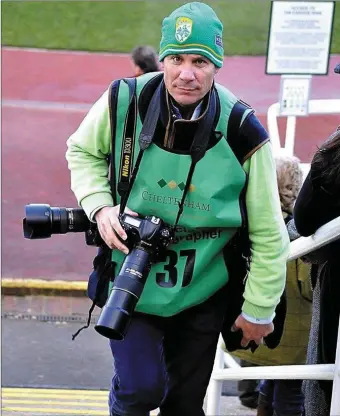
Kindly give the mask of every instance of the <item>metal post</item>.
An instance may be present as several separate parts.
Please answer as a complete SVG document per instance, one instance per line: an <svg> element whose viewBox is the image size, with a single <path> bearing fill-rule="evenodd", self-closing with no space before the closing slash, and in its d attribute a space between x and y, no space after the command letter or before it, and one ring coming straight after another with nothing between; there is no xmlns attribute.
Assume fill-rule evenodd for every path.
<svg viewBox="0 0 340 416"><path fill-rule="evenodd" d="M332 416L336 416L340 415L340 323L339 321L338 335L337 344L337 348L335 366L334 374L333 387L332 395L331 408L330 415Z"/></svg>
<svg viewBox="0 0 340 416"><path fill-rule="evenodd" d="M223 380L217 380L212 376L217 372L224 369L224 352L222 349L223 338L220 335L217 347L213 369L212 374L207 391L207 407L206 416L215 416L220 414L220 400L222 392L222 388Z"/></svg>
<svg viewBox="0 0 340 416"><path fill-rule="evenodd" d="M287 118L286 135L285 142L285 146L284 146L287 152L290 156L293 156L294 154L295 134L296 126L296 117L294 116L288 116Z"/></svg>
<svg viewBox="0 0 340 416"><path fill-rule="evenodd" d="M229 368L239 368L241 367L238 363L229 353L225 352L224 353L224 364Z"/></svg>
<svg viewBox="0 0 340 416"><path fill-rule="evenodd" d="M248 367L232 368L216 370L213 372L212 376L214 380L235 380L268 379L305 380L309 379L314 380L333 380L335 365L333 364L314 364L312 365L288 365L268 366Z"/></svg>

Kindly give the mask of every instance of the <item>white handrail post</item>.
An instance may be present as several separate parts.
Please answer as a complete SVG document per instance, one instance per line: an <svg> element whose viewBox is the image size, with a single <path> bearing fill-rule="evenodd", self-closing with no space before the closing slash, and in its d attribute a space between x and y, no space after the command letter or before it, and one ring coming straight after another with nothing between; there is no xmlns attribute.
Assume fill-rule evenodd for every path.
<svg viewBox="0 0 340 416"><path fill-rule="evenodd" d="M241 368L241 367L238 363L229 353L225 352L223 353L224 359L224 364L229 368Z"/></svg>
<svg viewBox="0 0 340 416"><path fill-rule="evenodd" d="M286 149L290 155L294 154L295 131L296 127L296 116L287 116L287 121L285 139L283 144L281 147L278 124L278 117L281 116L280 111L280 103L276 102L269 106L267 113L267 125L269 136L273 147L274 155L282 147ZM311 99L308 103L308 115L321 114L336 114L340 113L340 99Z"/></svg>
<svg viewBox="0 0 340 416"><path fill-rule="evenodd" d="M338 337L336 349L336 359L335 364L296 365L276 366L263 366L244 368L235 365L231 357L222 350L222 345L223 341L221 335L219 338L213 369L207 391L207 416L216 416L220 414L220 399L222 391L222 384L224 380L261 379L280 379L321 380L333 380L333 387L330 416L340 416L340 323L339 321ZM337 217L317 230L313 236L307 237L301 237L290 244L290 253L288 261L298 258L323 246L340 238L340 217ZM228 363L230 368L224 369L224 362Z"/></svg>
<svg viewBox="0 0 340 416"><path fill-rule="evenodd" d="M295 135L296 125L296 117L294 116L288 116L287 119L286 131L285 146L284 146L287 151L289 155L293 156L294 154Z"/></svg>
<svg viewBox="0 0 340 416"><path fill-rule="evenodd" d="M220 399L222 391L223 380L216 380L213 376L215 372L220 370L224 368L224 352L222 349L223 340L220 334L216 352L213 369L209 384L207 391L207 407L206 416L216 416L220 414Z"/></svg>
<svg viewBox="0 0 340 416"><path fill-rule="evenodd" d="M279 103L273 103L269 108L267 114L267 123L269 136L272 144L273 152L275 153L279 151L281 147L279 132L278 124L277 119L279 111Z"/></svg>
<svg viewBox="0 0 340 416"><path fill-rule="evenodd" d="M340 415L340 323L339 321L338 335L337 344L337 348L335 366L334 374L333 387L332 394L331 409L330 414L331 416L335 416Z"/></svg>

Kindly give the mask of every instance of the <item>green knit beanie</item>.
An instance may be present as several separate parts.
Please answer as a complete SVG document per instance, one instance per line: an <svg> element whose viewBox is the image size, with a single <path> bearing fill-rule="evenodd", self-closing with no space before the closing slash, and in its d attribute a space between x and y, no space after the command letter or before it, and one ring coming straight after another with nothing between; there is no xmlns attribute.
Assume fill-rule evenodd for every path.
<svg viewBox="0 0 340 416"><path fill-rule="evenodd" d="M164 18L162 25L162 36L160 44L159 60L162 61L167 55L180 54L198 54L206 57L218 67L223 67L224 52L222 40L223 25L212 8L203 3L197 2L192 2L184 5L177 9L168 17Z"/></svg>

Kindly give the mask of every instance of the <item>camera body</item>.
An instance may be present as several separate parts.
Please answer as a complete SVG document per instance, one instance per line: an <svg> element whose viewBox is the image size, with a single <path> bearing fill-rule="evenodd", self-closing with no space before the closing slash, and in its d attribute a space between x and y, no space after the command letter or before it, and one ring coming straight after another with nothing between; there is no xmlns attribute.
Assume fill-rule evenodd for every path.
<svg viewBox="0 0 340 416"><path fill-rule="evenodd" d="M167 247L173 236L173 231L171 227L166 226L160 218L153 216L147 216L143 218L129 215L127 214L123 214L118 218L127 235L127 239L124 243L130 251L134 248L139 247L150 253L152 256L157 257L158 254L162 249Z"/></svg>

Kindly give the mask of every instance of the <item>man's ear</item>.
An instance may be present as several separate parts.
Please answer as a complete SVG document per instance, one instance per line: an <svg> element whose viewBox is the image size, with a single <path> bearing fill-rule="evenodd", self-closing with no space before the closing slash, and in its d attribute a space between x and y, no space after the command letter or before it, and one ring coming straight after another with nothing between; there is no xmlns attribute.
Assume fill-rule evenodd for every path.
<svg viewBox="0 0 340 416"><path fill-rule="evenodd" d="M218 73L220 68L219 69L216 65L215 67L215 75Z"/></svg>

